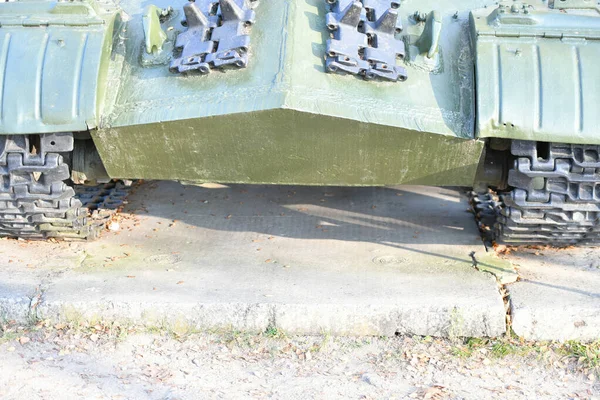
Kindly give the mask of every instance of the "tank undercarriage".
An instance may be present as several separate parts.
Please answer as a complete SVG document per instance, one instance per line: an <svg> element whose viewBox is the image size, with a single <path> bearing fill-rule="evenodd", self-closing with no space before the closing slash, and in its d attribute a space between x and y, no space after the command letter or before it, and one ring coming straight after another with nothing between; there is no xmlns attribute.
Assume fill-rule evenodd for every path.
<svg viewBox="0 0 600 400"><path fill-rule="evenodd" d="M510 146L509 165L506 189L475 195L473 201L480 221L490 232L489 238L499 243L512 244L542 244L560 246L591 244L598 243L600 236L600 193L598 185L600 181L600 145L580 145L522 141L513 141Z"/></svg>
<svg viewBox="0 0 600 400"><path fill-rule="evenodd" d="M31 239L59 238L64 239L95 239L106 223L123 203L128 189L120 183L111 181L91 186L72 184L70 168L75 141L72 133L58 133L55 134L1 136L0 141L0 175L2 183L0 187L0 237Z"/></svg>
<svg viewBox="0 0 600 400"><path fill-rule="evenodd" d="M503 141L501 146L491 144L483 170L488 171L483 182L495 188L485 193L475 194L472 199L479 221L488 240L508 244L546 244L559 246L597 243L600 238L600 191L597 184L600 180L600 146L550 143L515 140L511 142ZM66 239L95 239L117 210L124 204L128 189L124 184L108 179L99 184L89 185L79 184L87 175L78 171L81 165L90 164L90 141L76 140L72 133L2 136L0 144L0 237L35 239L59 238Z"/></svg>

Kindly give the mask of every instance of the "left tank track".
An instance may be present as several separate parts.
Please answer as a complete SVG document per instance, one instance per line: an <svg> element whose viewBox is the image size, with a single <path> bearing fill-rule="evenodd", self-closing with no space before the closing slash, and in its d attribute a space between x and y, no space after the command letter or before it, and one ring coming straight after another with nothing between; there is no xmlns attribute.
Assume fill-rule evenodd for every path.
<svg viewBox="0 0 600 400"><path fill-rule="evenodd" d="M510 189L500 192L489 191L483 194L472 193L471 200L480 228L486 241L512 245L544 245L564 247L574 245L600 245L600 146L537 142L514 140L511 145L512 168L508 174L508 184Z"/></svg>
<svg viewBox="0 0 600 400"><path fill-rule="evenodd" d="M70 171L68 160L74 147L74 139L72 133L56 133L53 134L0 136L0 237L31 239L95 239L104 228L107 222L124 203L128 188L119 183L112 182L96 186L70 185Z"/></svg>

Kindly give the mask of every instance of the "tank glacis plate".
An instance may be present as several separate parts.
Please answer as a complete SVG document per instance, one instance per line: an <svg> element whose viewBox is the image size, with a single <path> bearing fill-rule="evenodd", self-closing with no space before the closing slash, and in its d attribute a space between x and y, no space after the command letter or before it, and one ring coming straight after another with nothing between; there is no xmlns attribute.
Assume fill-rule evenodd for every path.
<svg viewBox="0 0 600 400"><path fill-rule="evenodd" d="M127 0L119 3L130 19L122 35L122 50L116 52L111 90L126 94L118 97L115 105L106 116L106 121L112 128L165 121L198 118L282 108L355 120L463 138L474 138L473 64L469 41L469 13L472 9L494 5L494 1L470 0L450 3L427 0L402 2L397 11L404 30L399 34L407 44L418 39L425 27L425 22L414 19L415 12L426 15L434 9L440 12L444 26L441 38L439 64L432 66L410 55L399 65L407 69L408 80L395 86L387 82L365 82L361 79L325 73L325 54L330 33L326 26L327 14L332 10L325 0L272 2L260 1L255 8L256 15L250 36L250 61L246 69L211 74L199 77L174 75L163 65L144 67L139 61L144 35L141 21L144 11L137 1ZM157 0L152 3L160 8L173 7L174 13L164 25L165 31L185 32L182 25L184 1Z"/></svg>

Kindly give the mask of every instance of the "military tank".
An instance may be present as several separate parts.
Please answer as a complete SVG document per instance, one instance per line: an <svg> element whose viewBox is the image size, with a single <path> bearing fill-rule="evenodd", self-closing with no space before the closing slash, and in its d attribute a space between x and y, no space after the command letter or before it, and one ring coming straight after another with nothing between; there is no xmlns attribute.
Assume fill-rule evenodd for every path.
<svg viewBox="0 0 600 400"><path fill-rule="evenodd" d="M405 184L474 187L480 192L492 187L496 194L479 198L478 207L494 213L496 241L515 243L577 244L598 242L600 203L600 10L597 0L538 0L516 1L469 0L284 0L280 1L226 0L122 0L116 3L109 0L25 0L0 3L0 235L26 238L94 237L104 218L121 203L125 192L119 180L150 179L190 182L362 186L379 186Z"/></svg>

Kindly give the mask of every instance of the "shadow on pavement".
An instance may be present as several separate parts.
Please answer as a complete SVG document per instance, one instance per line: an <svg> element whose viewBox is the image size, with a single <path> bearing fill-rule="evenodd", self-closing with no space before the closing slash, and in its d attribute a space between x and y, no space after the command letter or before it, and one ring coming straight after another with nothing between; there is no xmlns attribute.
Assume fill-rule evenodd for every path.
<svg viewBox="0 0 600 400"><path fill-rule="evenodd" d="M372 188L307 187L233 185L216 188L185 186L172 182L151 182L143 185L131 196L129 205L125 211L137 215L149 215L213 230L238 232L249 231L269 235L303 239L331 240L419 245L419 244L480 245L479 233L467 203L460 190L451 189L416 187Z"/></svg>

